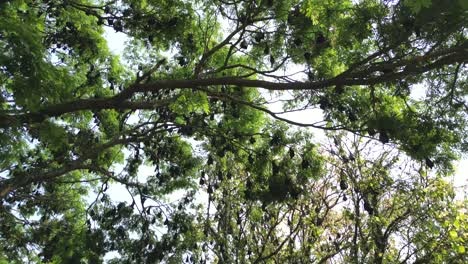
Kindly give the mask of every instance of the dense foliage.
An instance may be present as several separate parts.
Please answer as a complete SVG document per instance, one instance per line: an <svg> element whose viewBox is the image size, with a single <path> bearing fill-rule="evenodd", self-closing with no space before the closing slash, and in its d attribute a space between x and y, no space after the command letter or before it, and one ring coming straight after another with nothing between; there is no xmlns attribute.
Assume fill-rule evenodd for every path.
<svg viewBox="0 0 468 264"><path fill-rule="evenodd" d="M95 1L77 0L16 0L0 2L0 263L414 263L467 263L467 198L447 180L454 174L453 164L468 148L467 114L468 110L466 0L445 0L194 0ZM128 35L123 57L111 53L103 36L105 28ZM305 111L300 121L290 113Z"/></svg>

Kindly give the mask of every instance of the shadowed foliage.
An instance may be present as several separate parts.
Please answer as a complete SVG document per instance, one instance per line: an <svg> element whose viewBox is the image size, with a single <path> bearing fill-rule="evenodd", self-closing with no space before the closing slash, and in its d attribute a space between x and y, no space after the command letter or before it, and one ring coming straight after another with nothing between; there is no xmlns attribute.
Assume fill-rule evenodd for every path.
<svg viewBox="0 0 468 264"><path fill-rule="evenodd" d="M13 0L0 2L0 263L466 263L467 201L462 189L455 188L449 180L454 173L453 164L467 151L467 73L468 47L466 31L468 5L463 0L359 0L230 0L162 1ZM104 31L122 32L127 38L122 55L110 53Z"/></svg>

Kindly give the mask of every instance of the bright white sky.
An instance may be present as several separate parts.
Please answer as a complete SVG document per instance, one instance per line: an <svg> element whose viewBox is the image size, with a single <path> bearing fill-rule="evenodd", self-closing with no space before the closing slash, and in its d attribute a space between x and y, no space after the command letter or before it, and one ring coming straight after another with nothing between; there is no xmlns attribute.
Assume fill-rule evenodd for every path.
<svg viewBox="0 0 468 264"><path fill-rule="evenodd" d="M456 172L452 178L453 183L456 188L456 199L461 199L468 196L467 185L468 187L468 156L456 163ZM104 35L108 42L109 49L115 54L120 55L124 54L125 41L129 39L127 37L124 33L116 32L112 28L105 27L105 33ZM281 116L294 121L306 123L312 123L322 120L321 111L319 110L309 110L305 111L288 113ZM111 184L108 191L113 200L131 202L131 197L122 184ZM146 177L154 173L154 168L147 166L142 166L139 170L138 177L140 181L144 182ZM169 199L167 202L171 203L176 201L182 197L183 192L177 192L167 198ZM205 203L208 199L206 193L201 192L196 196L199 203ZM424 89L422 86L413 91L413 96L419 97L424 95ZM282 111L280 103L269 106L272 111ZM313 131L316 139L324 138L324 134L323 131ZM106 260L119 256L117 252L109 252L105 257Z"/></svg>
<svg viewBox="0 0 468 264"><path fill-rule="evenodd" d="M468 156L455 163L456 165L456 172L452 178L452 180L457 189L457 198L467 197L468 193ZM111 28L105 26L105 33L104 35L108 42L109 49L115 54L122 55L124 52L125 43L128 39L126 35L120 32L116 32ZM312 123L321 120L321 114L314 110L310 111L306 111L289 113L282 116L291 120L306 123ZM125 200L131 198L130 197L124 188L120 186L114 186L111 191L116 193L115 197ZM149 167L145 167L140 170L141 175L140 176L142 180L155 171ZM413 91L413 96L418 97L423 96L424 92L424 88L422 86ZM281 111L281 106L278 104L270 106L273 111ZM314 134L318 137L323 136L323 132L319 131Z"/></svg>

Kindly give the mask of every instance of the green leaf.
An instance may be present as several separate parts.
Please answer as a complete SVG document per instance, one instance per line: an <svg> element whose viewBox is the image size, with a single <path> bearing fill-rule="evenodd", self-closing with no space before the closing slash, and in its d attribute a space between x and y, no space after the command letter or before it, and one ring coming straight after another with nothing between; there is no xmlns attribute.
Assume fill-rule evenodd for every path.
<svg viewBox="0 0 468 264"><path fill-rule="evenodd" d="M450 230L452 231L449 231L449 234L450 238L455 239L458 237L458 233L454 230Z"/></svg>
<svg viewBox="0 0 468 264"><path fill-rule="evenodd" d="M420 12L422 8L427 8L431 6L432 4L432 0L413 0L409 1L405 1L404 4L410 7L414 14L416 14Z"/></svg>
<svg viewBox="0 0 468 264"><path fill-rule="evenodd" d="M463 245L459 245L458 248L458 253L463 254L465 253L465 247Z"/></svg>

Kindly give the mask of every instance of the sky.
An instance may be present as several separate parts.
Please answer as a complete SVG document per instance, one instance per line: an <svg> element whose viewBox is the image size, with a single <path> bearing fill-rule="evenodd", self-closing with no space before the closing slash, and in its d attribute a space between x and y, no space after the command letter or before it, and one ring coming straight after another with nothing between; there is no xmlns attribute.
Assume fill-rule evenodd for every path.
<svg viewBox="0 0 468 264"><path fill-rule="evenodd" d="M455 162L455 174L450 178L457 190L457 199L460 199L467 195L468 177L468 156L464 156L461 160ZM124 33L116 32L112 28L106 27L104 35L107 40L110 51L115 54L120 56L124 53L125 43L128 39ZM306 123L311 123L322 120L320 111L313 110L289 113L281 116L291 120ZM412 92L412 97L416 98L424 96L424 86L418 86ZM140 171L140 177L143 179L155 171L150 167L143 167ZM275 104L269 106L272 111L281 111L281 104ZM323 131L314 131L315 137L323 137ZM115 186L115 192L122 194L125 189ZM126 196L117 196L119 197L124 198Z"/></svg>
<svg viewBox="0 0 468 264"><path fill-rule="evenodd" d="M455 163L455 173L450 179L453 183L456 189L456 195L455 199L462 200L467 197L468 175L468 156ZM125 43L128 39L126 35L120 32L116 32L111 28L106 27L104 36L107 39L109 48L112 53L122 56L124 53ZM308 110L306 111L294 112L285 114L281 116L290 120L305 123L311 123L323 120L322 119L321 110ZM115 201L122 201L131 202L131 197L123 185L119 184L113 184L109 186L108 193ZM138 172L138 179L142 182L144 182L146 177L154 174L154 168L142 165ZM412 96L416 98L424 96L424 86L418 86L412 92ZM167 202L171 203L181 199L183 192L179 191L169 196ZM197 203L205 203L208 199L207 194L203 192L196 195ZM270 110L280 112L282 109L280 102L275 104L269 105ZM323 131L314 131L314 135L318 140L325 138ZM109 252L105 257L107 260L118 256L118 252Z"/></svg>

